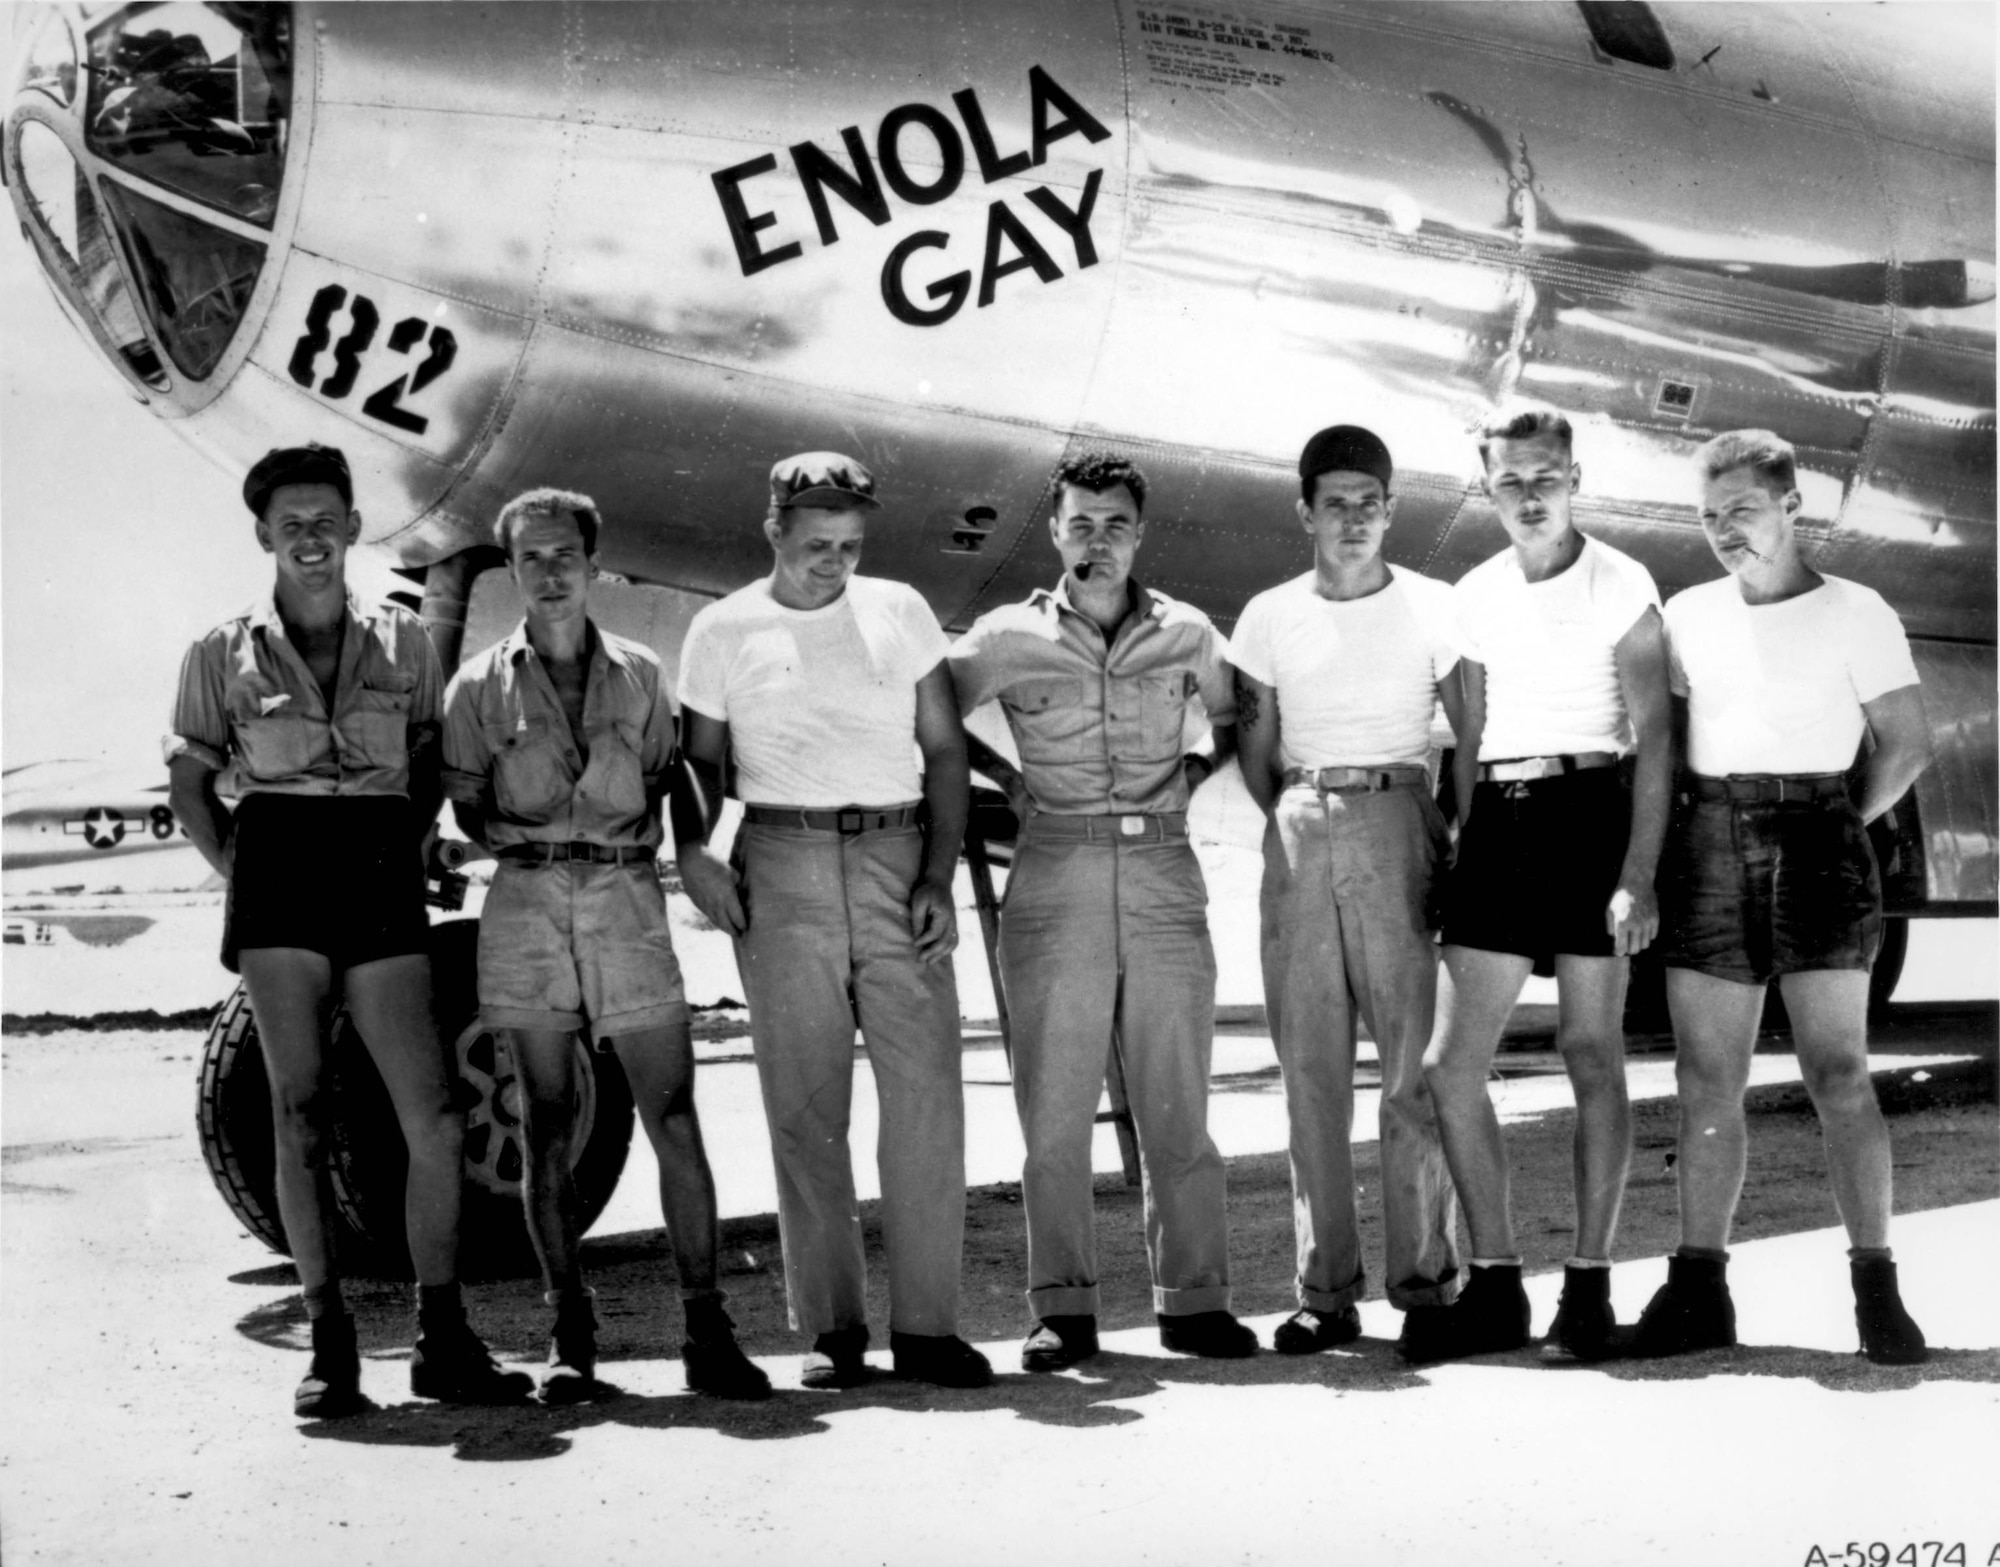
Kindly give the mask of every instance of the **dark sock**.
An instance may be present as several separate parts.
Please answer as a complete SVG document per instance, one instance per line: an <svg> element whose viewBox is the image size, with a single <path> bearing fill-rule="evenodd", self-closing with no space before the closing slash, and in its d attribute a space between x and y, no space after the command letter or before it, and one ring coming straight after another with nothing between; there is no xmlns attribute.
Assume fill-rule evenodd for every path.
<svg viewBox="0 0 2000 1567"><path fill-rule="evenodd" d="M419 1283L416 1287L417 1307L420 1325L434 1324L448 1327L464 1321L464 1309L461 1288L456 1280L445 1284L427 1285Z"/></svg>
<svg viewBox="0 0 2000 1567"><path fill-rule="evenodd" d="M1888 1246L1881 1247L1849 1247L1848 1254L1851 1261L1892 1261L1892 1252Z"/></svg>
<svg viewBox="0 0 2000 1567"><path fill-rule="evenodd" d="M1728 1252L1723 1249L1682 1245L1677 1248L1677 1254L1687 1258L1711 1261L1724 1264L1728 1259Z"/></svg>

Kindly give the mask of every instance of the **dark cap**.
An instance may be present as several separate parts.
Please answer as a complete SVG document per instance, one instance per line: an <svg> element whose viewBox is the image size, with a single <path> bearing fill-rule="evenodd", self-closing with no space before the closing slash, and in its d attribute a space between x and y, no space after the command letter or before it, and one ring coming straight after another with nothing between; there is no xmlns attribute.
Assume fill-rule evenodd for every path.
<svg viewBox="0 0 2000 1567"><path fill-rule="evenodd" d="M260 520L274 490L284 485L324 483L336 488L346 506L351 508L353 500L352 483L348 462L343 453L335 448L310 443L300 447L275 448L268 452L250 469L243 482L242 494L246 505Z"/></svg>
<svg viewBox="0 0 2000 1567"><path fill-rule="evenodd" d="M836 452L818 451L794 455L775 464L770 473L771 502L772 508L813 507L832 509L878 509L880 504L875 497L875 480L863 464Z"/></svg>
<svg viewBox="0 0 2000 1567"><path fill-rule="evenodd" d="M1364 473L1377 477L1386 493L1390 488L1393 475L1393 464L1388 447L1372 432L1356 425L1337 425L1320 430L1309 439L1301 454L1298 469L1300 480L1308 486L1322 474L1339 471Z"/></svg>

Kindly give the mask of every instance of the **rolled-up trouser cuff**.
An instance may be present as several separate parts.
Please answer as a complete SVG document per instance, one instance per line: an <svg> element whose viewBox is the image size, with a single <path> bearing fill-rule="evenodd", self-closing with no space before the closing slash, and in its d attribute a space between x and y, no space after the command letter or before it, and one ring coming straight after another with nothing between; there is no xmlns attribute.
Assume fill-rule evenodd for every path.
<svg viewBox="0 0 2000 1567"><path fill-rule="evenodd" d="M1394 1308L1405 1311L1418 1307L1450 1305L1463 1289L1464 1274L1462 1270L1456 1270L1437 1281L1413 1278L1389 1284L1386 1288L1387 1299Z"/></svg>
<svg viewBox="0 0 2000 1567"><path fill-rule="evenodd" d="M1314 1289L1301 1283L1298 1287L1297 1294L1301 1308L1320 1313L1336 1312L1359 1304L1366 1294L1366 1272L1356 1275L1349 1285L1336 1290Z"/></svg>
<svg viewBox="0 0 2000 1567"><path fill-rule="evenodd" d="M1097 1315L1099 1308L1099 1293L1096 1285L1081 1286L1049 1286L1030 1289L1026 1293L1029 1309L1037 1320L1060 1315Z"/></svg>
<svg viewBox="0 0 2000 1567"><path fill-rule="evenodd" d="M1227 1311L1230 1306L1230 1286L1225 1284L1176 1289L1157 1287L1153 1289L1154 1310L1157 1315L1178 1316L1214 1311Z"/></svg>

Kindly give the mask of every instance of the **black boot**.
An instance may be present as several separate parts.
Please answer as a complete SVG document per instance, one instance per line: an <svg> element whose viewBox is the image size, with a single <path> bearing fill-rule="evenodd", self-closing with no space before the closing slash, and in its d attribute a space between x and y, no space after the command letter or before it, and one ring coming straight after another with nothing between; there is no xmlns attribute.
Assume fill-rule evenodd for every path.
<svg viewBox="0 0 2000 1567"><path fill-rule="evenodd" d="M551 1332L548 1366L537 1393L543 1405L557 1406L586 1402L603 1391L595 1376L596 1348L596 1323L593 1303L594 1293L586 1289L549 1291L544 1299L557 1309Z"/></svg>
<svg viewBox="0 0 2000 1567"><path fill-rule="evenodd" d="M294 1406L297 1417L311 1419L337 1418L357 1413L368 1406L360 1390L360 1371L354 1319L344 1311L323 1316L309 1322L313 1353L307 1373L295 1392Z"/></svg>
<svg viewBox="0 0 2000 1567"><path fill-rule="evenodd" d="M1890 1365L1922 1364L1929 1358L1925 1338L1901 1301L1894 1262L1887 1256L1854 1257L1850 1264L1861 1353L1872 1363Z"/></svg>
<svg viewBox="0 0 2000 1567"><path fill-rule="evenodd" d="M1542 1360L1548 1364L1596 1363L1617 1357L1623 1349L1610 1300L1610 1269L1566 1266L1564 1284L1555 1317L1542 1347Z"/></svg>
<svg viewBox="0 0 2000 1567"><path fill-rule="evenodd" d="M1521 1264L1472 1265L1465 1288L1451 1305L1420 1307L1407 1312L1398 1347L1401 1357L1410 1364L1424 1364L1520 1349L1528 1343L1531 1309L1522 1284Z"/></svg>
<svg viewBox="0 0 2000 1567"><path fill-rule="evenodd" d="M1732 1347L1737 1343L1734 1307L1726 1281L1726 1256L1676 1254L1670 1256L1668 1278L1643 1311L1627 1352L1636 1358L1660 1358L1710 1349Z"/></svg>
<svg viewBox="0 0 2000 1567"><path fill-rule="evenodd" d="M743 1353L734 1336L733 1323L718 1296L702 1296L684 1302L686 1339L680 1348L687 1385L691 1391L740 1400L758 1400L770 1398L772 1390L768 1376Z"/></svg>
<svg viewBox="0 0 2000 1567"><path fill-rule="evenodd" d="M832 1330L817 1335L811 1351L802 1359L801 1384L808 1389L819 1390L849 1389L861 1386L871 1379L872 1369L864 1356L870 1335L867 1325Z"/></svg>
<svg viewBox="0 0 2000 1567"><path fill-rule="evenodd" d="M465 1320L462 1307L455 1299L444 1305L420 1307L418 1335L410 1363L410 1387L414 1395L453 1404L488 1405L517 1403L526 1400L535 1390L534 1378L524 1372L503 1370Z"/></svg>

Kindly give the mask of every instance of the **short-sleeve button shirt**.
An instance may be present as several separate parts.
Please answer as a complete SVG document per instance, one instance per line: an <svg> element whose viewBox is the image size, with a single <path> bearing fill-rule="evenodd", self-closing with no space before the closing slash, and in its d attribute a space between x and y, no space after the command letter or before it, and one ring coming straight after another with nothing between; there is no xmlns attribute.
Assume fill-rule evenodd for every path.
<svg viewBox="0 0 2000 1567"><path fill-rule="evenodd" d="M219 792L233 796L267 793L318 796L409 796L411 750L438 729L442 672L420 619L392 603L365 608L349 593L331 711L301 652L289 640L273 597L222 623L192 644L183 662L170 732L164 742L165 759L194 758L220 773Z"/></svg>
<svg viewBox="0 0 2000 1567"><path fill-rule="evenodd" d="M658 848L664 840L660 807L675 750L676 716L657 656L648 648L592 626L583 709L584 746L579 746L546 668L528 640L525 621L505 639L463 664L445 693L444 790L447 798L483 811L487 847L497 850L517 844L582 841L606 846Z"/></svg>
<svg viewBox="0 0 2000 1567"><path fill-rule="evenodd" d="M1133 584L1134 607L1107 643L1097 624L1070 603L1066 579L1055 588L1038 590L1024 603L992 610L952 647L949 660L961 711L969 712L994 699L1001 703L1020 753L1024 781L1035 808L1051 814L1161 814L1185 810L1188 793L1181 765L1193 699L1198 696L1211 724L1234 722L1234 701L1225 640L1201 610Z"/></svg>

